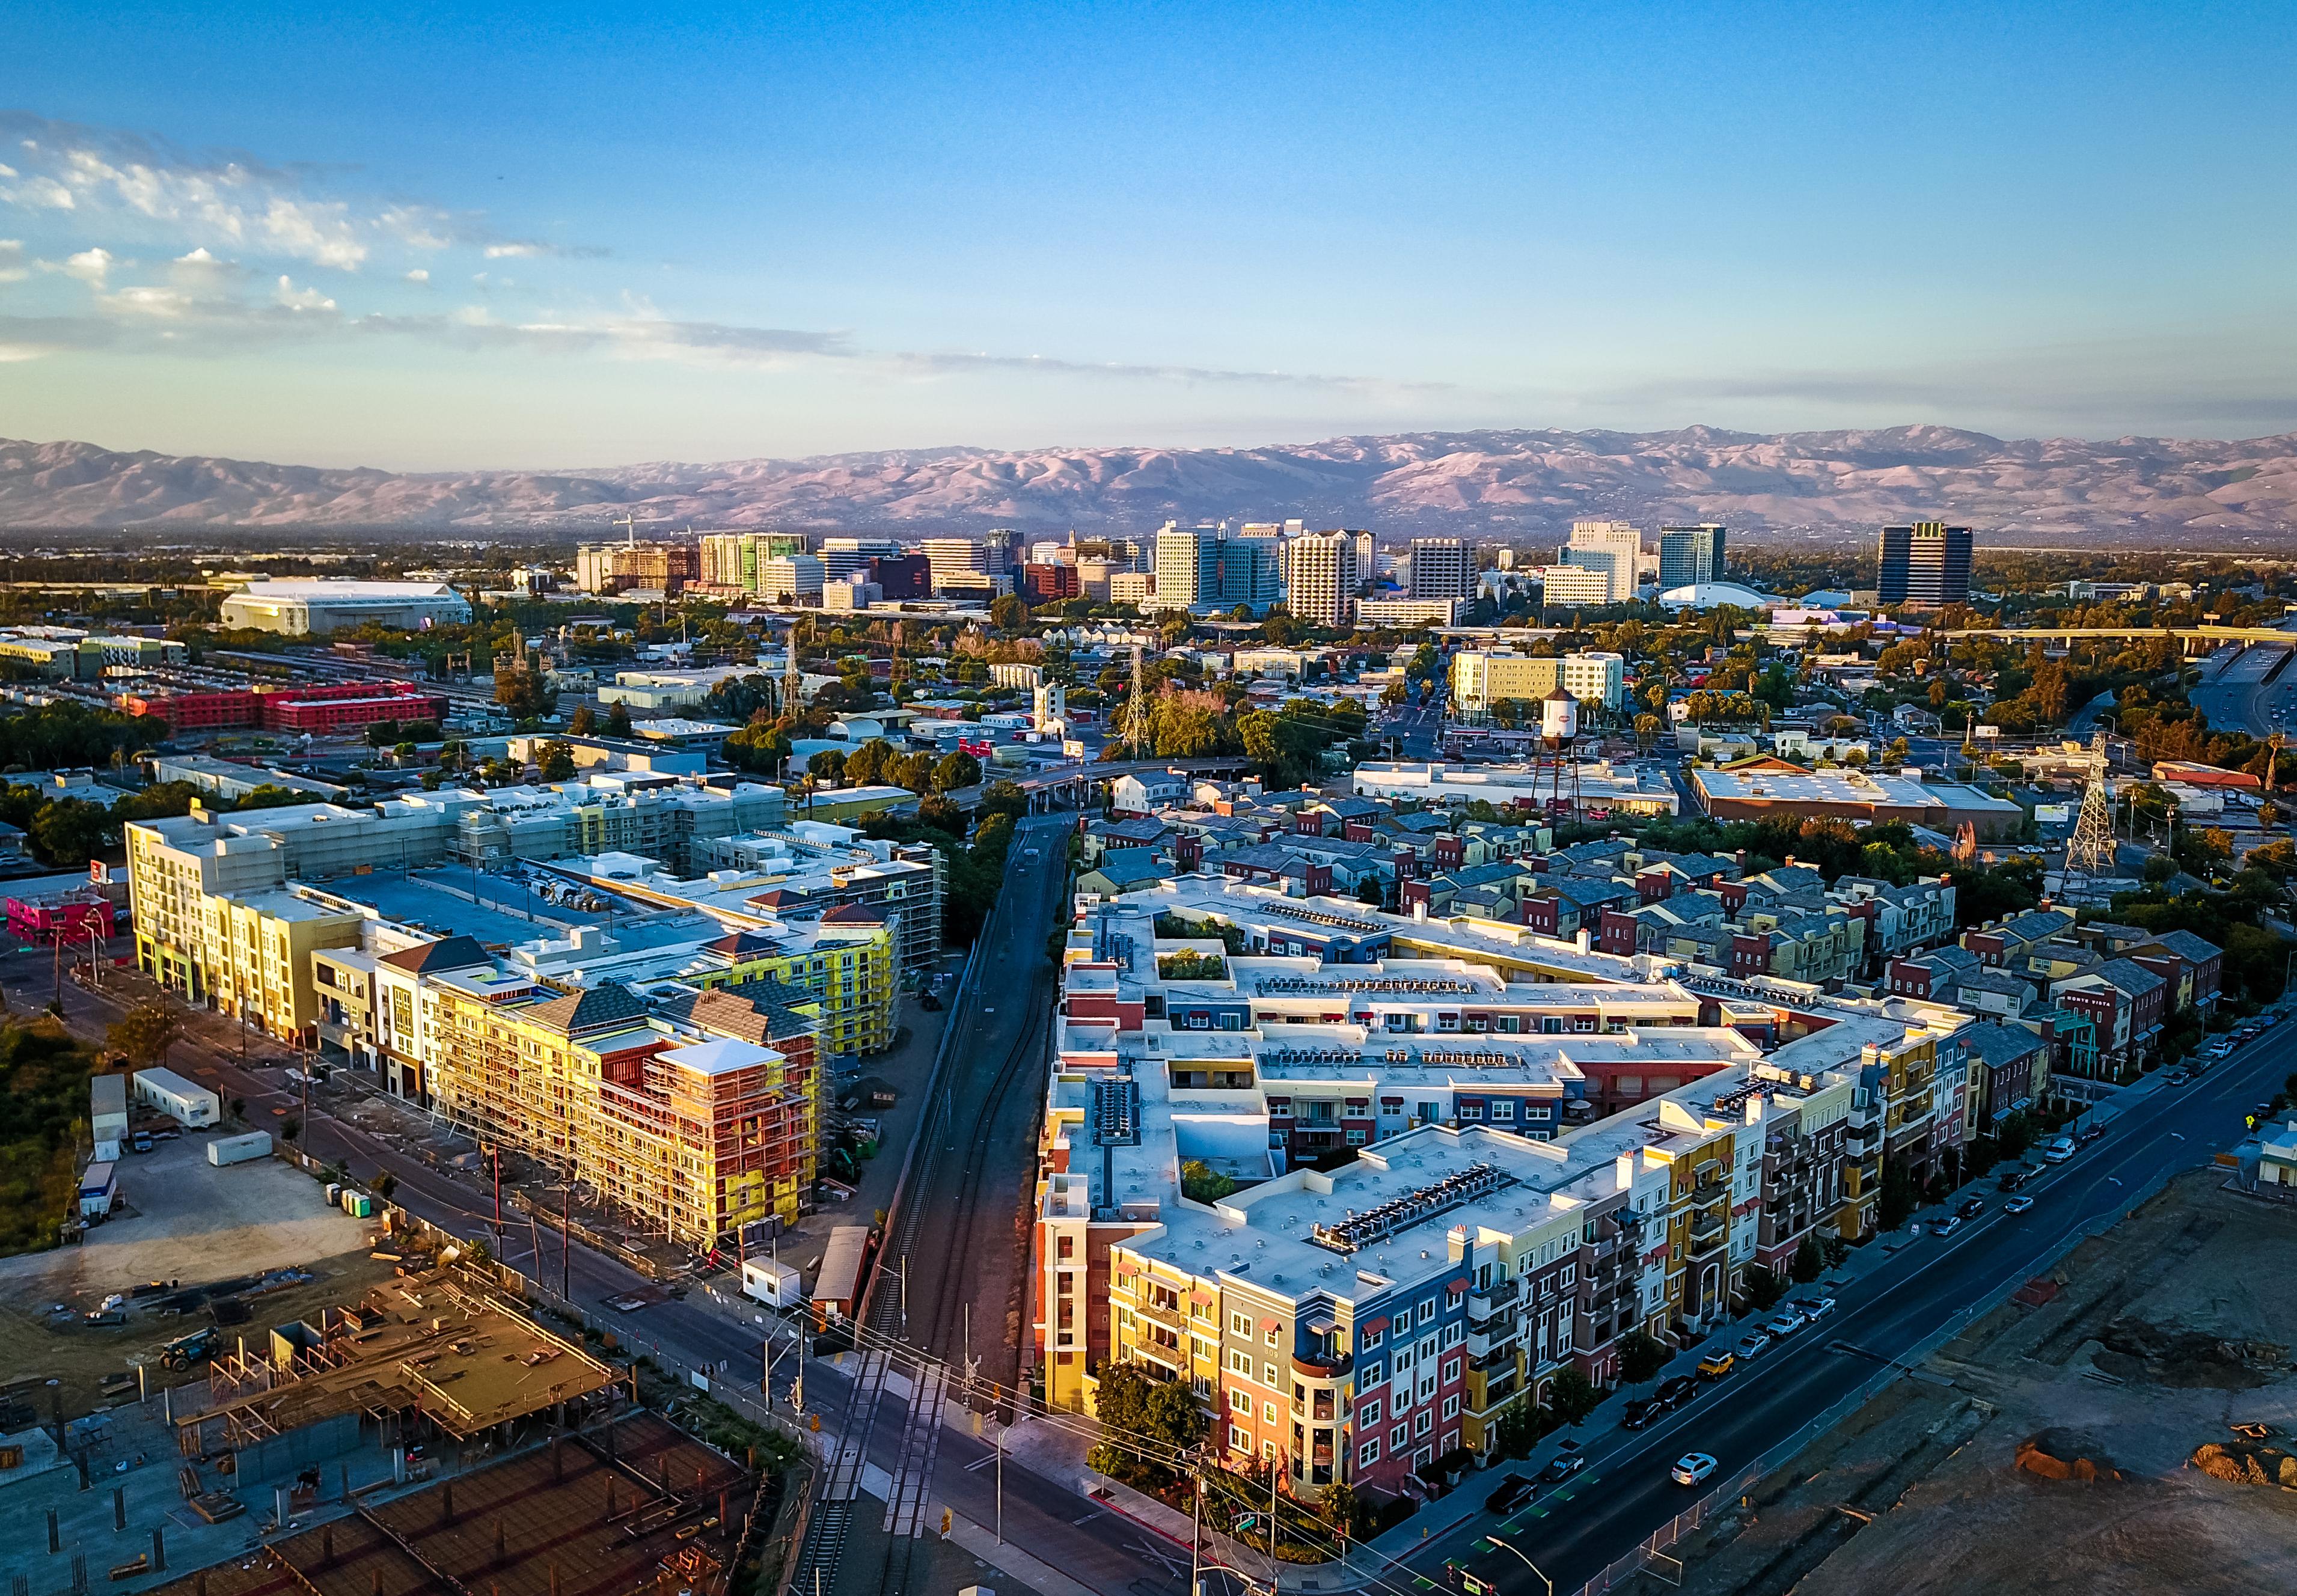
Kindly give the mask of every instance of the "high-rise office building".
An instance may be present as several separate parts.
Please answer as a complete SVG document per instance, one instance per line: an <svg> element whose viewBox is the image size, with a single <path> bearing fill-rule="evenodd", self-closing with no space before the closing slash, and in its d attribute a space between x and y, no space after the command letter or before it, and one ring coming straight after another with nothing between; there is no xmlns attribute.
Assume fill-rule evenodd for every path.
<svg viewBox="0 0 2297 1596"><path fill-rule="evenodd" d="M818 551L826 580L844 580L864 569L870 558L900 556L905 550L893 539L850 537L829 537L822 539Z"/></svg>
<svg viewBox="0 0 2297 1596"><path fill-rule="evenodd" d="M1346 626L1351 621L1357 588L1355 539L1348 532L1336 531L1297 536L1286 540L1287 601L1290 613L1313 625L1331 627Z"/></svg>
<svg viewBox="0 0 2297 1596"><path fill-rule="evenodd" d="M1453 538L1416 538L1410 544L1409 597L1422 599L1462 599L1474 594L1474 575L1470 547L1465 539Z"/></svg>
<svg viewBox="0 0 2297 1596"><path fill-rule="evenodd" d="M982 540L983 563L977 569L994 574L1017 574L1025 561L1024 535L1016 529L1001 528L990 531Z"/></svg>
<svg viewBox="0 0 2297 1596"><path fill-rule="evenodd" d="M1634 599L1637 586L1636 565L1642 545L1642 536L1631 523L1621 522L1577 522L1573 524L1569 542L1560 553L1560 564L1604 572L1607 580L1608 603L1624 603Z"/></svg>
<svg viewBox="0 0 2297 1596"><path fill-rule="evenodd" d="M965 538L934 538L921 540L917 548L930 564L936 591L960 584L959 579L968 574L988 572L988 546Z"/></svg>
<svg viewBox="0 0 2297 1596"><path fill-rule="evenodd" d="M1255 615L1264 614L1282 596L1280 539L1230 537L1225 527L1201 526L1185 530L1168 522L1157 536L1155 572L1155 608L1182 609L1207 616L1242 605Z"/></svg>
<svg viewBox="0 0 2297 1596"><path fill-rule="evenodd" d="M1370 590L1376 578L1377 543L1375 534L1369 531L1351 530L1348 534L1354 541L1358 589L1360 593Z"/></svg>
<svg viewBox="0 0 2297 1596"><path fill-rule="evenodd" d="M1878 601L1882 605L1938 606L1967 601L1974 552L1972 529L1927 522L1883 528L1880 539L1877 583Z"/></svg>
<svg viewBox="0 0 2297 1596"><path fill-rule="evenodd" d="M1658 586L1662 592L1683 587L1721 582L1725 578L1726 528L1717 523L1661 526L1659 537Z"/></svg>
<svg viewBox="0 0 2297 1596"><path fill-rule="evenodd" d="M804 534L781 533L733 532L704 534L700 539L700 581L707 586L751 593L757 591L758 570L764 561L807 553L807 542Z"/></svg>
<svg viewBox="0 0 2297 1596"><path fill-rule="evenodd" d="M922 555L912 554L892 557L876 556L868 561L865 568L869 580L878 585L883 597L889 600L921 600L932 597L932 572L929 560Z"/></svg>
<svg viewBox="0 0 2297 1596"><path fill-rule="evenodd" d="M1541 581L1543 604L1546 605L1599 605L1610 603L1611 580L1609 572L1571 564L1531 568L1526 574Z"/></svg>

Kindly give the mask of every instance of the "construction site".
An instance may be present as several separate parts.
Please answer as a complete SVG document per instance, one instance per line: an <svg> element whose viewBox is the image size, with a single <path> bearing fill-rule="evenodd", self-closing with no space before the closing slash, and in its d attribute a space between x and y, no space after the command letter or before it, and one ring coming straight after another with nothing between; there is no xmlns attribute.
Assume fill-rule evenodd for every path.
<svg viewBox="0 0 2297 1596"><path fill-rule="evenodd" d="M2297 1589L2297 1208L2227 1189L2223 1168L2190 1173L1969 1326L1679 1544L1683 1589L1707 1596L1850 1596L1854 1592L2210 1592Z"/></svg>
<svg viewBox="0 0 2297 1596"><path fill-rule="evenodd" d="M193 1379L172 1386L152 1378L88 1417L69 1420L37 1378L0 1390L0 1504L19 1532L0 1538L0 1566L20 1596L84 1592L95 1582L138 1592L169 1581L210 1596L288 1583L357 1596L465 1592L486 1581L490 1595L609 1596L671 1577L680 1590L720 1589L736 1518L748 1509L745 1470L633 1405L635 1377L530 1318L486 1276L441 1255L413 1262L356 1301L291 1320L268 1315L238 1332L212 1332Z"/></svg>

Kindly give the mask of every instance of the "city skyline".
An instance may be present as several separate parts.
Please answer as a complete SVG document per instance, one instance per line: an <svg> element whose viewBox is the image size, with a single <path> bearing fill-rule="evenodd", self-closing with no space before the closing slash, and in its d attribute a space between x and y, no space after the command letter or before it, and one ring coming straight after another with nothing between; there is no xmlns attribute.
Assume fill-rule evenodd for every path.
<svg viewBox="0 0 2297 1596"><path fill-rule="evenodd" d="M1967 29L1864 7L1830 13L1824 28L1684 4L1598 22L1548 10L1513 19L1239 13L719 16L696 7L640 30L532 12L470 24L380 15L325 29L256 12L165 23L107 7L30 17L15 26L16 100L0 118L0 434L184 452L422 470L808 455L877 448L1254 444L1272 439L1520 424L1656 430L1700 423L1758 432L1935 422L2017 435L2266 434L2297 424L2277 262L2290 225L2268 211L2204 253L2180 241L2244 196L2244 170L2215 148L2229 116L2266 152L2290 143L2286 15L2259 7L2071 18L2046 6L1991 10ZM2146 219L2095 249L2095 225L2136 198Z"/></svg>

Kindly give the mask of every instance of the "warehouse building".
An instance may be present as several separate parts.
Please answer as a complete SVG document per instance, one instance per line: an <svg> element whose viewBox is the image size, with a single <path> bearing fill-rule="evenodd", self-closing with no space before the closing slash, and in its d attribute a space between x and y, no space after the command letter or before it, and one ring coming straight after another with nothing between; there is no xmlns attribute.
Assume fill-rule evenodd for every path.
<svg viewBox="0 0 2297 1596"><path fill-rule="evenodd" d="M467 623L472 618L468 602L446 583L352 580L342 579L286 579L254 582L226 598L219 613L223 626L250 628L292 636L325 636L338 629L371 622L388 628L414 630L438 625Z"/></svg>

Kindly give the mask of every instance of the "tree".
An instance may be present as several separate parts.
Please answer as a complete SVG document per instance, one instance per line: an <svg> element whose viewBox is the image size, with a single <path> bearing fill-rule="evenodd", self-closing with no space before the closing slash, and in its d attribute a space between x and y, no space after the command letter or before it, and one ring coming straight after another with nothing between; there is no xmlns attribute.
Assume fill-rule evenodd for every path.
<svg viewBox="0 0 2297 1596"><path fill-rule="evenodd" d="M1621 1379L1634 1385L1654 1378L1671 1358L1670 1350L1647 1332L1638 1329L1622 1339L1619 1349Z"/></svg>
<svg viewBox="0 0 2297 1596"><path fill-rule="evenodd" d="M981 776L981 764L973 755L959 752L953 752L942 757L932 768L931 783L934 793L940 794L977 784Z"/></svg>
<svg viewBox="0 0 2297 1596"><path fill-rule="evenodd" d="M1912 1180L1900 1164L1885 1166L1878 1204L1878 1225L1883 1231L1895 1231L1901 1228L1912 1215L1919 1197Z"/></svg>
<svg viewBox="0 0 2297 1596"><path fill-rule="evenodd" d="M1335 1479L1327 1485L1317 1499L1315 1509L1317 1518L1342 1537L1353 1536L1361 1507L1354 1488L1344 1480Z"/></svg>
<svg viewBox="0 0 2297 1596"><path fill-rule="evenodd" d="M1375 875L1366 874L1359 883L1356 894L1360 901L1375 908L1384 907L1386 895L1381 879Z"/></svg>
<svg viewBox="0 0 2297 1596"><path fill-rule="evenodd" d="M877 785L885 779L889 763L896 757L891 745L882 739L870 739L847 755L846 778L856 786Z"/></svg>
<svg viewBox="0 0 2297 1596"><path fill-rule="evenodd" d="M576 776L576 767L571 745L564 741L552 740L542 746L539 761L539 773L543 780L552 782L570 781Z"/></svg>
<svg viewBox="0 0 2297 1596"><path fill-rule="evenodd" d="M372 1189L375 1196L387 1203L397 1189L399 1183L396 1176L387 1172L378 1173L372 1184Z"/></svg>
<svg viewBox="0 0 2297 1596"><path fill-rule="evenodd" d="M1575 1368L1566 1368L1557 1374L1549 1384L1547 1408L1559 1423L1577 1426L1591 1415L1601 1399L1601 1394L1584 1373Z"/></svg>
<svg viewBox="0 0 2297 1596"><path fill-rule="evenodd" d="M1190 1388L1184 1382L1157 1379L1141 1364L1123 1360L1103 1368L1096 1405L1105 1439L1088 1454L1088 1466L1111 1477L1151 1491L1165 1487L1178 1477L1170 1468L1136 1454L1135 1446L1165 1455L1190 1449L1204 1439L1207 1424Z"/></svg>
<svg viewBox="0 0 2297 1596"><path fill-rule="evenodd" d="M1519 1402L1503 1410L1497 1424L1496 1448L1503 1458L1521 1459L1528 1456L1540 1437L1540 1413L1527 1403Z"/></svg>
<svg viewBox="0 0 2297 1596"><path fill-rule="evenodd" d="M1773 1270L1759 1264L1747 1266L1742 1276L1742 1282L1750 1304L1757 1312L1766 1311L1774 1306L1783 1294L1783 1286Z"/></svg>
<svg viewBox="0 0 2297 1596"><path fill-rule="evenodd" d="M2021 1110L2007 1115L1995 1126L1995 1139L1999 1155L2005 1159L2014 1159L2021 1156L2030 1145L2032 1133L2030 1120Z"/></svg>
<svg viewBox="0 0 2297 1596"><path fill-rule="evenodd" d="M1830 1233L1822 1238L1821 1250L1827 1268L1839 1268L1847 1261L1851 1248L1848 1240L1838 1233Z"/></svg>
<svg viewBox="0 0 2297 1596"><path fill-rule="evenodd" d="M1027 604L1017 595L1000 595L991 603L990 613L992 625L1000 631L1014 632L1026 626L1029 617Z"/></svg>
<svg viewBox="0 0 2297 1596"><path fill-rule="evenodd" d="M517 720L531 720L548 715L555 708L556 696L538 671L523 664L496 673L495 700Z"/></svg>
<svg viewBox="0 0 2297 1596"><path fill-rule="evenodd" d="M1799 1242L1790 1264L1790 1277L1797 1285L1809 1285L1818 1280L1824 1272L1824 1263L1821 1248L1815 1236L1807 1233Z"/></svg>
<svg viewBox="0 0 2297 1596"><path fill-rule="evenodd" d="M576 709L572 718L569 729L572 735L585 736L595 735L597 729L597 717L595 708L589 704L582 704Z"/></svg>
<svg viewBox="0 0 2297 1596"><path fill-rule="evenodd" d="M164 1064L173 1042L183 1034L183 1022L176 1008L161 1000L141 1001L108 1029L106 1035L107 1046L135 1062L146 1066Z"/></svg>
<svg viewBox="0 0 2297 1596"><path fill-rule="evenodd" d="M300 1116L289 1115L281 1123L279 1129L282 1138L292 1144L298 1140L302 1125Z"/></svg>
<svg viewBox="0 0 2297 1596"><path fill-rule="evenodd" d="M609 736L625 738L632 735L630 718L626 704L617 702L609 708L606 730Z"/></svg>

